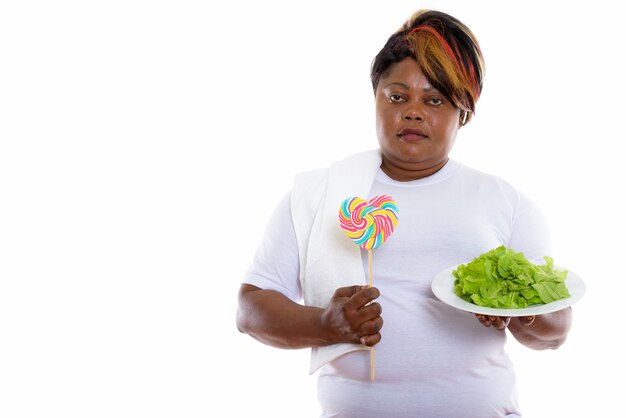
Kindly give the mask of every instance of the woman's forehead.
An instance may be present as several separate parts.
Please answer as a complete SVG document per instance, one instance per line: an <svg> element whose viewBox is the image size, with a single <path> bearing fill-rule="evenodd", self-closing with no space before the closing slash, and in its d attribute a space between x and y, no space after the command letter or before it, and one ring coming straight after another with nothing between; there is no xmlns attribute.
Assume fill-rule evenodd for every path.
<svg viewBox="0 0 626 418"><path fill-rule="evenodd" d="M435 89L426 77L418 64L414 59L408 58L392 65L386 73L382 75L379 86L384 88L391 87L398 87L406 89L415 88L426 91L435 90Z"/></svg>

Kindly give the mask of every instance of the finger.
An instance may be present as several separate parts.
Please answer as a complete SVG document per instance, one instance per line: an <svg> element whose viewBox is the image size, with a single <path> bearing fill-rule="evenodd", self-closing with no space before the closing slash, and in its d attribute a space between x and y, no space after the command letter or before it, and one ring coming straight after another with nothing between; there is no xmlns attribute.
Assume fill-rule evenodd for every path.
<svg viewBox="0 0 626 418"><path fill-rule="evenodd" d="M359 328L357 335L359 336L359 338L363 336L376 334L380 332L383 326L383 321L382 317L377 317L377 318L364 322Z"/></svg>
<svg viewBox="0 0 626 418"><path fill-rule="evenodd" d="M356 310L360 309L380 296L380 293L378 289L374 287L366 287L351 296L349 301L345 304L347 308Z"/></svg>
<svg viewBox="0 0 626 418"><path fill-rule="evenodd" d="M368 335L362 336L360 339L361 344L362 344L366 346L371 347L375 345L380 342L382 337L380 333L376 333L378 334Z"/></svg>
<svg viewBox="0 0 626 418"><path fill-rule="evenodd" d="M492 322L494 327L498 330L503 330L507 328L510 322L511 318L509 317L497 317L495 321Z"/></svg>
<svg viewBox="0 0 626 418"><path fill-rule="evenodd" d="M500 330L504 330L508 325L510 321L510 317L509 317L488 316L487 318L490 323L495 329Z"/></svg>
<svg viewBox="0 0 626 418"><path fill-rule="evenodd" d="M493 327L498 330L503 330L507 327L510 322L511 318L507 317L489 316L481 314L475 314L476 318L478 319L480 323L486 327Z"/></svg>
<svg viewBox="0 0 626 418"><path fill-rule="evenodd" d="M374 301L362 307L358 311L358 316L363 318L363 321L369 320L381 316L382 312L382 307L379 303Z"/></svg>
<svg viewBox="0 0 626 418"><path fill-rule="evenodd" d="M485 315L479 314L475 314L475 316L481 324L487 327L491 326L491 324L490 322Z"/></svg>
<svg viewBox="0 0 626 418"><path fill-rule="evenodd" d="M502 322L500 317L496 316L488 316L487 318L491 324L495 326L500 324Z"/></svg>
<svg viewBox="0 0 626 418"><path fill-rule="evenodd" d="M372 303L362 308L355 311L344 311L346 318L351 325L352 329L360 335L377 332L379 329L371 329L363 330L363 325L371 321L381 320L382 307L376 302L372 302Z"/></svg>
<svg viewBox="0 0 626 418"><path fill-rule="evenodd" d="M520 317L520 320L524 326L530 326L535 320L535 316L533 315L528 316Z"/></svg>
<svg viewBox="0 0 626 418"><path fill-rule="evenodd" d="M333 298L349 298L351 297L360 291L366 288L368 288L368 286L364 285L355 285L353 286L343 287L336 289L334 293Z"/></svg>

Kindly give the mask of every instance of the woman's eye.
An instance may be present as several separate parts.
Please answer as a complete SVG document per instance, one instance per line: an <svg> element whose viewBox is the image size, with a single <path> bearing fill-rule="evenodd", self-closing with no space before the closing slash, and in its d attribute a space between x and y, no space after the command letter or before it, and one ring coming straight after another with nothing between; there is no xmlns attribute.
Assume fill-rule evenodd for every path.
<svg viewBox="0 0 626 418"><path fill-rule="evenodd" d="M432 98L428 100L429 103L437 106L442 105L444 103L442 99L438 98Z"/></svg>
<svg viewBox="0 0 626 418"><path fill-rule="evenodd" d="M404 99L401 95L397 94L391 94L388 96L390 101L396 103L404 101Z"/></svg>

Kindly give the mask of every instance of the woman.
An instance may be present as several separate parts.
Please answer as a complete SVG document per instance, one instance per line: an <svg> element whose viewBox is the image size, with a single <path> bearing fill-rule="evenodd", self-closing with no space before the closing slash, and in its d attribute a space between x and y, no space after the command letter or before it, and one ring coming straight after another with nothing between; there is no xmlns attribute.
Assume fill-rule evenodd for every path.
<svg viewBox="0 0 626 418"><path fill-rule="evenodd" d="M564 341L571 325L571 309L534 317L512 318L472 315L449 307L435 298L429 287L437 272L501 245L523 252L531 260L550 254L548 230L543 216L529 199L501 179L476 171L448 158L459 129L470 121L482 88L483 64L481 52L472 32L457 19L438 11L418 11L390 38L373 62L371 74L375 96L377 133L380 149L355 155L326 169L299 175L289 195L282 202L270 222L266 236L240 289L237 328L266 344L283 348L312 348L311 373L319 369L318 396L325 417L516 417L521 416L516 399L514 370L504 350L507 329L521 343L533 349L558 348ZM393 236L375 252L375 287L365 287L365 255L342 233L336 216L341 200L351 196L370 197L383 194L392 196L400 209L400 220ZM376 346L376 380L371 383L368 347Z"/></svg>

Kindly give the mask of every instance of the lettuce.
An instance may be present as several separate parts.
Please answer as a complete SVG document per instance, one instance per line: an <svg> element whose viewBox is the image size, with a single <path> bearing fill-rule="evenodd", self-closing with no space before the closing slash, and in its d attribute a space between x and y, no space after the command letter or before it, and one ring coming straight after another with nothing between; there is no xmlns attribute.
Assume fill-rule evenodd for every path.
<svg viewBox="0 0 626 418"><path fill-rule="evenodd" d="M537 265L527 260L523 253L501 246L475 257L470 263L459 265L452 273L455 278L455 293L464 300L484 307L514 309L525 308L531 305L546 304L561 299L570 297L565 281L567 277L567 270L559 270L555 268L551 257L545 256L546 265Z"/></svg>

